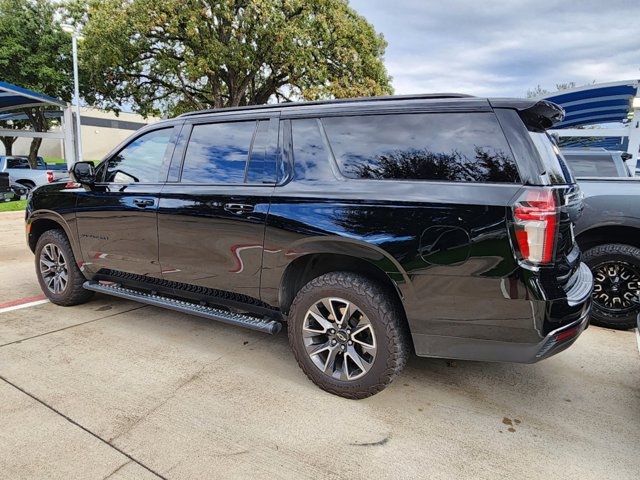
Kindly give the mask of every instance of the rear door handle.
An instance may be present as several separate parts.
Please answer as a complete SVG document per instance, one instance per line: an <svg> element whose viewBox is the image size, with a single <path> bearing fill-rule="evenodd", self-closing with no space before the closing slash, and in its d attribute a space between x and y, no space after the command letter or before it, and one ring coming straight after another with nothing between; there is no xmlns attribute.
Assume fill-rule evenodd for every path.
<svg viewBox="0 0 640 480"><path fill-rule="evenodd" d="M228 212L236 214L253 212L251 211L255 210L253 205L246 204L230 203L226 203L224 206L224 210Z"/></svg>
<svg viewBox="0 0 640 480"><path fill-rule="evenodd" d="M152 199L134 199L133 202L134 205L144 208L149 206L153 206L156 202Z"/></svg>

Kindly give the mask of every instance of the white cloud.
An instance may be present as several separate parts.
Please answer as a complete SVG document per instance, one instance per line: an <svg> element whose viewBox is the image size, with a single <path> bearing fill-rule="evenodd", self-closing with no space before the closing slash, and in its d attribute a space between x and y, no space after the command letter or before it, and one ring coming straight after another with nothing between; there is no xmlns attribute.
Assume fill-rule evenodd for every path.
<svg viewBox="0 0 640 480"><path fill-rule="evenodd" d="M495 0L473 1L449 0L445 2L428 0L351 0L350 4L384 35L389 44L386 54L386 63L397 94L458 91L483 96L524 96L527 90L539 84L548 89L554 89L556 83L573 81L579 84L640 78L640 39L633 24L640 16L640 2L624 0L582 0L578 2L561 2L553 0Z"/></svg>

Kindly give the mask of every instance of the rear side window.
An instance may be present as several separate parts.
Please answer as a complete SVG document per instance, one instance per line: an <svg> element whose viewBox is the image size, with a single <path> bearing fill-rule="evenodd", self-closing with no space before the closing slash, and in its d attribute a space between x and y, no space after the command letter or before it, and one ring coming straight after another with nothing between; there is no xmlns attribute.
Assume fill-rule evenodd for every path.
<svg viewBox="0 0 640 480"><path fill-rule="evenodd" d="M452 181L457 182L519 182L517 167L507 142L494 114L490 113L437 113L433 114L408 114L351 116L321 119L336 160L343 175L352 178Z"/></svg>
<svg viewBox="0 0 640 480"><path fill-rule="evenodd" d="M270 131L270 120L248 121L194 125L188 142L181 179L185 183L218 184L269 183L275 182L276 164L274 144L278 133Z"/></svg>
<svg viewBox="0 0 640 480"><path fill-rule="evenodd" d="M216 183L233 184L244 183L246 167L252 140L256 129L256 121L239 122L206 124L194 125L187 148L182 173L181 181L188 183Z"/></svg>
<svg viewBox="0 0 640 480"><path fill-rule="evenodd" d="M564 157L568 163L572 171L576 177L618 177L619 175L615 165L611 156L605 155L586 155L582 156L576 155L566 155L565 153Z"/></svg>
<svg viewBox="0 0 640 480"><path fill-rule="evenodd" d="M311 181L335 179L330 162L330 153L325 143L324 136L322 132L320 123L318 119L303 119L292 121L292 137L294 164L294 175L296 179Z"/></svg>

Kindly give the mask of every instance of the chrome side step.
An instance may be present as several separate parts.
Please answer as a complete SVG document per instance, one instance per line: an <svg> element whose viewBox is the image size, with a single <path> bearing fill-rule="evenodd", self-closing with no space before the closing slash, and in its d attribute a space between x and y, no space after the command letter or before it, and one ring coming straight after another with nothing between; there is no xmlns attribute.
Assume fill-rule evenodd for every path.
<svg viewBox="0 0 640 480"><path fill-rule="evenodd" d="M82 285L86 289L118 297L136 301L206 318L271 334L276 334L281 330L282 324L272 319L253 317L248 315L229 312L215 308L185 301L178 300L151 293L146 293L123 287L117 284L87 281Z"/></svg>

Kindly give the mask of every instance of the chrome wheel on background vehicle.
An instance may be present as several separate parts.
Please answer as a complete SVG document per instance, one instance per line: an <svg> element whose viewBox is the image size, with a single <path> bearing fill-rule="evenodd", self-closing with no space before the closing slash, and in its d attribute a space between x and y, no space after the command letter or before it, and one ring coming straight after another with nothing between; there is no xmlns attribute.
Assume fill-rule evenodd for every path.
<svg viewBox="0 0 640 480"><path fill-rule="evenodd" d="M640 312L640 248L624 244L606 244L593 247L586 250L583 256L583 260L592 271L594 277L593 306L590 320L592 324L611 328L624 329L634 328L637 323L637 317Z"/></svg>
<svg viewBox="0 0 640 480"><path fill-rule="evenodd" d="M66 288L68 281L68 273L67 262L61 249L53 243L50 243L45 245L41 251L39 262L40 273L46 287L54 294L61 294Z"/></svg>
<svg viewBox="0 0 640 480"><path fill-rule="evenodd" d="M305 347L310 358L319 370L330 377L346 381L356 380L366 374L370 369L376 357L377 348L375 332L367 316L354 304L342 298L325 297L313 305L306 313L302 329Z"/></svg>

